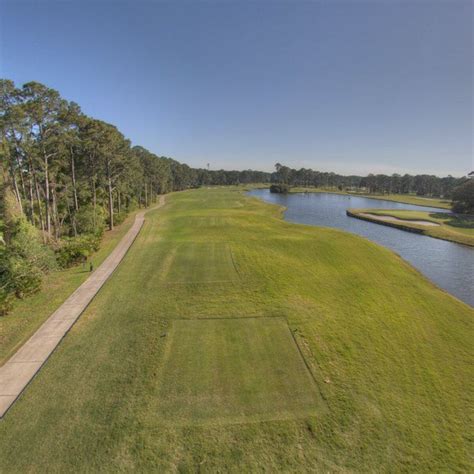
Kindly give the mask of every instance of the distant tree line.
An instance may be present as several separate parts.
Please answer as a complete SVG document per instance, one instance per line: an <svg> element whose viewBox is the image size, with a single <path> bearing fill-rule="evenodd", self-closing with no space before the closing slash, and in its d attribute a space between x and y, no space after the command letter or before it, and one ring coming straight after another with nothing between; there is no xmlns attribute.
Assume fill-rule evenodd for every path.
<svg viewBox="0 0 474 474"><path fill-rule="evenodd" d="M352 175L346 176L330 172L322 172L304 168L296 170L277 163L274 172L271 177L271 181L275 183L284 183L290 186L305 187L332 188L351 191L358 191L370 194L415 194L420 196L450 198L455 188L463 183L466 179L449 176L441 178L433 175L420 175L398 174L386 175L382 174L363 176Z"/></svg>
<svg viewBox="0 0 474 474"><path fill-rule="evenodd" d="M120 222L129 209L138 206L146 206L155 201L158 194L187 188L195 184L194 171L189 167L166 157L158 157L141 147L132 147L130 143L115 126L84 115L77 104L64 100L57 91L35 82L28 83L18 90L11 81L1 80L2 94L0 109L0 125L2 132L1 162L5 184L10 187L17 202L19 212L33 225L42 231L43 240L99 231L105 223L111 230L116 222Z"/></svg>

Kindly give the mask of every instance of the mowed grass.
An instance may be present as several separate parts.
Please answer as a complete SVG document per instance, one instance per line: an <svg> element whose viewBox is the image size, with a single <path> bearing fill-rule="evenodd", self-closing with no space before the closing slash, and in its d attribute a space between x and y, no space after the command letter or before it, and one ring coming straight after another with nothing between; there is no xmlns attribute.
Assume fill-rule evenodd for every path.
<svg viewBox="0 0 474 474"><path fill-rule="evenodd" d="M284 419L316 414L323 406L317 387L308 370L284 318L223 318L196 320L176 320L172 322L160 376L161 382L156 399L157 409L163 419L173 425L178 423L183 425L239 423L270 419Z"/></svg>
<svg viewBox="0 0 474 474"><path fill-rule="evenodd" d="M428 221L439 225L435 226L427 226L413 222L405 222L397 223L395 220L390 223L395 225L400 224L400 228L407 227L422 230L425 235L466 245L474 246L474 216L470 216L455 214L427 212L424 211L398 210L351 209L350 211L354 213L364 213L373 214L381 216L390 216L407 221ZM377 224L381 221L373 221Z"/></svg>
<svg viewBox="0 0 474 474"><path fill-rule="evenodd" d="M168 268L161 275L163 281L171 284L204 283L215 283L230 282L238 280L238 275L235 268L230 248L227 244L211 242L212 243L185 243L178 246L171 247L167 259Z"/></svg>
<svg viewBox="0 0 474 474"><path fill-rule="evenodd" d="M424 197L408 194L387 194L383 195L365 195L364 197L375 199L379 199L409 204L421 206L432 207L444 209L451 209L452 203L449 199Z"/></svg>
<svg viewBox="0 0 474 474"><path fill-rule="evenodd" d="M290 224L281 220L281 209L244 196L238 189L200 189L168 196L165 208L149 213L142 231L122 263L31 384L0 423L0 472L140 471L179 472L320 471L326 472L473 471L473 309L434 286L394 253L364 239L338 230Z"/></svg>

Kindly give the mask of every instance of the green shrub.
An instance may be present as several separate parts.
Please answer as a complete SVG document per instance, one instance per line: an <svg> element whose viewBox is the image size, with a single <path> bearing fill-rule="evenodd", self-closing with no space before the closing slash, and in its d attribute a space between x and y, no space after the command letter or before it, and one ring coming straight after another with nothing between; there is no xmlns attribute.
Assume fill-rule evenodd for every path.
<svg viewBox="0 0 474 474"><path fill-rule="evenodd" d="M0 287L0 316L2 316L8 313L11 309L14 298L14 294L8 291L8 289Z"/></svg>
<svg viewBox="0 0 474 474"><path fill-rule="evenodd" d="M290 188L289 185L282 183L280 184L272 184L270 187L270 192L273 193L281 193L285 194L289 192Z"/></svg>
<svg viewBox="0 0 474 474"><path fill-rule="evenodd" d="M128 214L128 212L124 211L119 211L121 212L114 213L114 225L118 225L122 223L126 218Z"/></svg>
<svg viewBox="0 0 474 474"><path fill-rule="evenodd" d="M58 263L61 268L66 268L86 261L91 254L98 250L100 243L100 236L96 235L82 235L77 237L63 239L56 250L56 258Z"/></svg>
<svg viewBox="0 0 474 474"><path fill-rule="evenodd" d="M2 245L0 253L0 313L5 313L10 308L13 296L21 298L37 291L40 287L44 274L53 269L57 266L53 251L40 241L37 230L22 217L15 222L11 224L10 235L8 245Z"/></svg>
<svg viewBox="0 0 474 474"><path fill-rule="evenodd" d="M101 236L105 229L106 218L105 217L105 212L103 208L97 205L95 212L92 205L91 205L81 207L75 216L77 232L80 234L92 234Z"/></svg>
<svg viewBox="0 0 474 474"><path fill-rule="evenodd" d="M10 291L15 294L15 297L22 298L38 291L40 287L44 273L40 268L36 266L30 261L18 255L10 255L8 259L5 262L5 269L8 275L8 282L6 282L6 289L10 288Z"/></svg>
<svg viewBox="0 0 474 474"><path fill-rule="evenodd" d="M138 200L134 197L133 197L127 201L126 207L127 213L133 212L135 210L139 207L138 204Z"/></svg>
<svg viewBox="0 0 474 474"><path fill-rule="evenodd" d="M51 248L41 242L38 232L26 219L22 217L13 225L10 241L6 248L7 255L18 257L26 261L31 268L36 267L45 274L56 267L54 253Z"/></svg>

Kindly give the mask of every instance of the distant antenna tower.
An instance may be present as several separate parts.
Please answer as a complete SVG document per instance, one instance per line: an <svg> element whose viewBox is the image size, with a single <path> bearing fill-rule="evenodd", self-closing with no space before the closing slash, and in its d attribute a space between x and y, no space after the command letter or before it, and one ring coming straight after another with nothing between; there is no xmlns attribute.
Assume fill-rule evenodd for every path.
<svg viewBox="0 0 474 474"><path fill-rule="evenodd" d="M210 166L210 165L211 164L207 163L207 168L209 172Z"/></svg>

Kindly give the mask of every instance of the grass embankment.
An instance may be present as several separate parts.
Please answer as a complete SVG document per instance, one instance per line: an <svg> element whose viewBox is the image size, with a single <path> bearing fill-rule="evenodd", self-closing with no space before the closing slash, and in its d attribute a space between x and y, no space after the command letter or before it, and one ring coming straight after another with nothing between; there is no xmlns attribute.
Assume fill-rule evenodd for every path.
<svg viewBox="0 0 474 474"><path fill-rule="evenodd" d="M399 228L403 230L414 231L425 235L466 245L474 246L474 217L442 213L433 213L421 211L358 209L349 209L348 214L379 224L388 225ZM385 217L398 219L385 222L381 220ZM435 226L422 224L420 221L437 224Z"/></svg>
<svg viewBox="0 0 474 474"><path fill-rule="evenodd" d="M334 188L295 187L294 187L290 189L290 193L318 193L318 192L357 196L371 199L384 200L414 205L446 209L451 209L451 201L444 199L422 197L409 194L367 194L355 192L340 191Z"/></svg>
<svg viewBox="0 0 474 474"><path fill-rule="evenodd" d="M420 471L472 471L472 426L468 414L472 406L474 310L434 286L392 252L354 235L335 230L290 224L281 220L281 210L230 189L205 189L171 195L165 208L149 213L142 231L122 263L26 391L0 424L0 472L57 471L250 471Z"/></svg>
<svg viewBox="0 0 474 474"><path fill-rule="evenodd" d="M15 301L12 311L4 316L0 316L0 366L4 363L67 298L70 294L84 282L90 274L88 262L87 266L75 266L65 270L55 271L46 276L39 292L22 300ZM89 260L96 269L102 263L129 229L134 221L135 213L133 213L120 225L112 231L107 231L102 240L100 248Z"/></svg>

